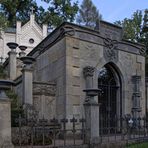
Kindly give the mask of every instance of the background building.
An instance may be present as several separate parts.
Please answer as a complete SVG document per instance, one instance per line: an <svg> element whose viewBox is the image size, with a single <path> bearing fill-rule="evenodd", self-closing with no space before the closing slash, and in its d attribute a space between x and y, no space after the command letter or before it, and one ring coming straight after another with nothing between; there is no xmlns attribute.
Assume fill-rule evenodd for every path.
<svg viewBox="0 0 148 148"><path fill-rule="evenodd" d="M8 42L14 42L20 45L28 46L27 47L26 53L28 53L37 45L47 36L47 25L43 24L42 28L36 23L35 19L35 15L33 14L31 14L30 17L30 19L26 24L22 25L20 21L17 21L16 24L16 28L7 28L3 33L2 31L2 35L0 39L0 57L5 58L9 56L7 55L10 50L7 45ZM18 49L17 50L18 52Z"/></svg>

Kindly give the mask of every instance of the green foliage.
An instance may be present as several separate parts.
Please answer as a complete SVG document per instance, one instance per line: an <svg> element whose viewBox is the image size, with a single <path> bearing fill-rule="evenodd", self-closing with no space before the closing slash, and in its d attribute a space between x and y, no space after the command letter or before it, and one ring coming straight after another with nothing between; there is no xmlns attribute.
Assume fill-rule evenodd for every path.
<svg viewBox="0 0 148 148"><path fill-rule="evenodd" d="M50 28L53 28L59 26L62 22L66 21L69 22L73 22L75 18L75 16L78 10L78 4L77 2L73 2L72 4L71 0L43 0L48 3L49 7L48 8L48 12L45 13L45 15L44 22L48 24L49 24Z"/></svg>
<svg viewBox="0 0 148 148"><path fill-rule="evenodd" d="M8 22L4 14L0 12L0 39L1 37L1 32L7 27L8 23Z"/></svg>
<svg viewBox="0 0 148 148"><path fill-rule="evenodd" d="M142 142L144 143L139 143L129 144L125 147L127 148L147 148L148 146L148 142Z"/></svg>
<svg viewBox="0 0 148 148"><path fill-rule="evenodd" d="M96 7L91 0L83 0L82 5L81 5L79 10L79 14L77 18L77 23L83 25L90 27L94 27L96 26L96 22L100 19L101 19L101 15L99 15L99 12Z"/></svg>
<svg viewBox="0 0 148 148"><path fill-rule="evenodd" d="M125 39L135 42L137 42L145 44L147 49L148 49L148 32L143 32L143 21L144 15L143 17L142 11L138 10L137 11L133 13L132 17L130 19L126 18L124 20L120 21L116 21L115 24L123 27L124 32L123 37Z"/></svg>
<svg viewBox="0 0 148 148"><path fill-rule="evenodd" d="M6 95L7 95L9 99L10 97L11 103L11 109L17 109L18 107L18 97L17 96L12 90L8 90L7 92L6 90Z"/></svg>
<svg viewBox="0 0 148 148"><path fill-rule="evenodd" d="M18 119L20 114L21 114L21 118L22 116L23 118L24 114L22 107L19 106L18 97L15 93L15 92L11 90L7 90L9 91L6 91L6 95L10 98L11 102L11 126L13 127L17 127L18 126L18 122L17 124L16 119Z"/></svg>
<svg viewBox="0 0 148 148"><path fill-rule="evenodd" d="M145 66L146 76L148 76L148 31L146 32L143 31L143 24L144 14L143 16L142 11L138 10L137 11L133 13L132 18L128 19L126 18L122 21L118 21L114 23L123 27L124 33L123 38L131 41L136 42L143 43L146 47L146 64Z"/></svg>
<svg viewBox="0 0 148 148"><path fill-rule="evenodd" d="M4 14L2 13L0 13L0 28L1 30L5 28L6 28L8 23L6 18Z"/></svg>
<svg viewBox="0 0 148 148"><path fill-rule="evenodd" d="M71 0L42 0L48 4L49 6L47 11L42 7L37 5L36 1L34 0L1 0L0 11L1 13L5 15L8 20L9 24L9 26L15 26L16 22L16 20L19 20L25 23L29 20L30 14L32 10L30 9L34 8L34 12L36 15L36 21L40 24L47 23L51 28L56 27L62 23L64 21L74 22L75 16L78 10L78 4L79 3L75 2L72 4Z"/></svg>
<svg viewBox="0 0 148 148"><path fill-rule="evenodd" d="M14 26L16 21L16 19L21 19L24 23L26 20L27 19L28 19L31 7L34 6L36 6L37 5L35 1L33 0L1 0L1 5L0 7L1 13L5 14L6 18L7 17L9 24L9 26Z"/></svg>
<svg viewBox="0 0 148 148"><path fill-rule="evenodd" d="M0 79L6 79L7 77L7 75L2 65L0 65Z"/></svg>

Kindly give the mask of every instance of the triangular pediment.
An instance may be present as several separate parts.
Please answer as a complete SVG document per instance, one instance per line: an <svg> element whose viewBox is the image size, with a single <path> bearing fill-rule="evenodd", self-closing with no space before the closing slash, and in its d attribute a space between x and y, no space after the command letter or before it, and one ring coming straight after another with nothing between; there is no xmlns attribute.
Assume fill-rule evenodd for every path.
<svg viewBox="0 0 148 148"><path fill-rule="evenodd" d="M42 30L39 25L35 22L34 22L32 26L30 22L30 21L28 22L23 26L22 27L22 34L26 32L29 28L34 28L41 36L42 34Z"/></svg>

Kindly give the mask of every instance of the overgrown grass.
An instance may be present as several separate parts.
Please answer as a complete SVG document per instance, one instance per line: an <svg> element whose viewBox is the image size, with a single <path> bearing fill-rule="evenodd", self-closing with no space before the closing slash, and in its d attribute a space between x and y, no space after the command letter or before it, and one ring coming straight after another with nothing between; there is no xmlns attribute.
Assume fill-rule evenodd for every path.
<svg viewBox="0 0 148 148"><path fill-rule="evenodd" d="M145 143L139 143L129 144L125 147L128 148L148 148L148 142L143 142Z"/></svg>

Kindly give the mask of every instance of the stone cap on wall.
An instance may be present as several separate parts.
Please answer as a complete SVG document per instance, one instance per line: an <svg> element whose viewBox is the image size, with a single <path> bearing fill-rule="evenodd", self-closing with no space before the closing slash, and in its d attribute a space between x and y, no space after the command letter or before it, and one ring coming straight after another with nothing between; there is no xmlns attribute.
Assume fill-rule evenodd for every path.
<svg viewBox="0 0 148 148"><path fill-rule="evenodd" d="M90 42L104 46L105 46L104 40L107 39L109 39L113 41L117 41L118 45L118 50L122 50L126 52L128 52L134 54L144 55L144 51L145 47L143 44L135 43L130 41L124 40L122 38L123 31L122 28L116 25L103 21L101 21L100 24L100 29L98 30L93 29L86 27L77 25L72 23L66 22L65 22L62 24L52 32L41 42L27 55L32 56L35 58L37 57L45 51L47 50L55 44L60 40L66 36L76 38L83 41Z"/></svg>

